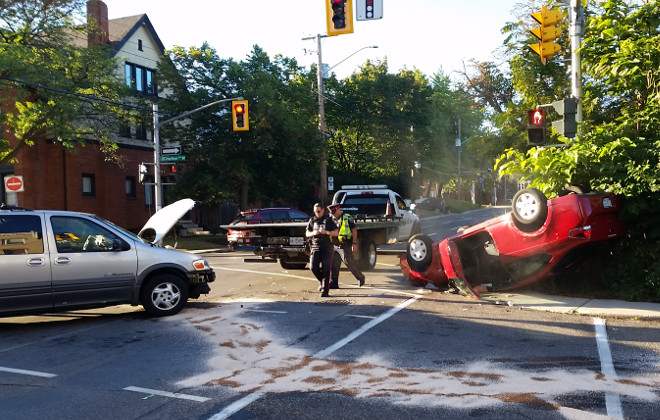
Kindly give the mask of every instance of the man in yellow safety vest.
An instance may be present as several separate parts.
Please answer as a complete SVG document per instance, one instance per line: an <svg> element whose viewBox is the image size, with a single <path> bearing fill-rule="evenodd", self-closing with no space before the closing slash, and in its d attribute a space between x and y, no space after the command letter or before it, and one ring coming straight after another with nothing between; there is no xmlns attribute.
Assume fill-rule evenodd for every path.
<svg viewBox="0 0 660 420"><path fill-rule="evenodd" d="M357 230L354 218L350 215L342 211L339 204L334 204L328 207L330 213L339 230L338 236L331 238L334 245L334 252L332 258L330 288L338 289L338 280L341 262L342 260L358 281L361 288L365 281L365 276L358 268L353 258L353 251L357 249Z"/></svg>

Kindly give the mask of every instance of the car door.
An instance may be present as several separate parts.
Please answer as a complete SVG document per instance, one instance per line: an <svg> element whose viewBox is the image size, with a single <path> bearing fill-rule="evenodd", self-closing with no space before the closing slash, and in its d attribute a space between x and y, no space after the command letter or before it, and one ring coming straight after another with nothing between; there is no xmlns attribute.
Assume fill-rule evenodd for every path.
<svg viewBox="0 0 660 420"><path fill-rule="evenodd" d="M48 251L45 245L43 232L45 231L42 217L38 214L25 214L5 212L0 212L0 313L6 314L14 312L37 312L51 309L53 304L52 297L50 262Z"/></svg>
<svg viewBox="0 0 660 420"><path fill-rule="evenodd" d="M53 250L51 256L53 295L55 308L60 310L69 307L103 304L130 303L136 282L137 260L136 249L113 230L99 221L79 215L50 215L47 219L47 223L54 233Z"/></svg>

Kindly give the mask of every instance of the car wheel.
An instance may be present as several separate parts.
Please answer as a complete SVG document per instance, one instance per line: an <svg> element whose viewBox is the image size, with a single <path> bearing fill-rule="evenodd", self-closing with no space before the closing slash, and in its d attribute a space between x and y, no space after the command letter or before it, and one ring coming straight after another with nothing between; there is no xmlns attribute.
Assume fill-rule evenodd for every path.
<svg viewBox="0 0 660 420"><path fill-rule="evenodd" d="M432 258L432 239L427 235L423 234L419 234L414 236L408 241L406 257L408 263L411 269L419 273L426 271L430 267Z"/></svg>
<svg viewBox="0 0 660 420"><path fill-rule="evenodd" d="M377 258L377 252L375 244L371 240L367 240L361 247L360 252L360 267L364 270L370 270L374 269L376 264Z"/></svg>
<svg viewBox="0 0 660 420"><path fill-rule="evenodd" d="M580 186L571 185L564 187L558 194L558 196L563 196L573 194L583 194L583 190Z"/></svg>
<svg viewBox="0 0 660 420"><path fill-rule="evenodd" d="M293 262L281 259L279 260L281 268L286 269L305 269L307 262Z"/></svg>
<svg viewBox="0 0 660 420"><path fill-rule="evenodd" d="M173 274L161 274L147 281L142 290L142 304L148 314L152 316L164 316L173 315L181 311L188 299L188 289L186 284L182 278Z"/></svg>
<svg viewBox="0 0 660 420"><path fill-rule="evenodd" d="M523 230L528 231L538 230L545 222L548 210L547 205L547 199L541 191L535 188L526 188L519 191L514 195L512 203L512 210L514 219L518 222L518 226Z"/></svg>

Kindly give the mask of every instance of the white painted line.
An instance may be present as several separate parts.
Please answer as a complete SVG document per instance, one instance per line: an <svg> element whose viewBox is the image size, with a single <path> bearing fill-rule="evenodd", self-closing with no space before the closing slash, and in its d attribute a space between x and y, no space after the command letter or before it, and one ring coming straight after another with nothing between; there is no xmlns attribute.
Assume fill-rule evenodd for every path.
<svg viewBox="0 0 660 420"><path fill-rule="evenodd" d="M601 371L606 378L610 380L617 380L618 378L614 367L605 324L605 320L600 318L594 318L594 322L596 335L596 341L601 363ZM615 419L624 419L620 396L616 394L611 394L607 393L605 397L606 407L608 416Z"/></svg>
<svg viewBox="0 0 660 420"><path fill-rule="evenodd" d="M229 405L225 409L209 418L209 420L223 420L228 418L248 405L261 398L266 392L258 390L254 392L239 400Z"/></svg>
<svg viewBox="0 0 660 420"><path fill-rule="evenodd" d="M370 329L389 318L398 312L411 304L420 298L421 298L421 295L417 295L409 299L392 308L385 313L370 321L341 340L325 349L312 356L315 358L324 358L352 341Z"/></svg>
<svg viewBox="0 0 660 420"><path fill-rule="evenodd" d="M130 386L124 388L124 390L131 391L153 395L157 395L174 398L202 402L208 401L210 398L170 392L138 387Z"/></svg>
<svg viewBox="0 0 660 420"><path fill-rule="evenodd" d="M373 319L376 317L374 316L356 315L344 315L347 317L360 318L369 319Z"/></svg>
<svg viewBox="0 0 660 420"><path fill-rule="evenodd" d="M417 295L407 300L392 308L385 313L370 321L338 342L315 354L311 357L318 358L324 358L352 341L370 329L389 318L412 303L421 298L421 295ZM248 405L262 397L266 392L258 390L238 400L225 408L225 409L209 418L209 420L225 420Z"/></svg>
<svg viewBox="0 0 660 420"><path fill-rule="evenodd" d="M0 371L11 373L26 375L42 377L47 378L52 378L57 376L56 374L27 370L10 368L4 367L0 367Z"/></svg>

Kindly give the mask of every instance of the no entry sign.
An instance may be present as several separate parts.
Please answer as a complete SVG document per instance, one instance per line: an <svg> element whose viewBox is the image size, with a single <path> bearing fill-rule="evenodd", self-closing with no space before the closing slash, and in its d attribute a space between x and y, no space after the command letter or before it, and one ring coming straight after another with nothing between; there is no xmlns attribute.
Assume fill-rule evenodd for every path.
<svg viewBox="0 0 660 420"><path fill-rule="evenodd" d="M4 181L6 191L11 192L20 192L24 191L24 185L22 176L8 175L10 176L5 176Z"/></svg>

